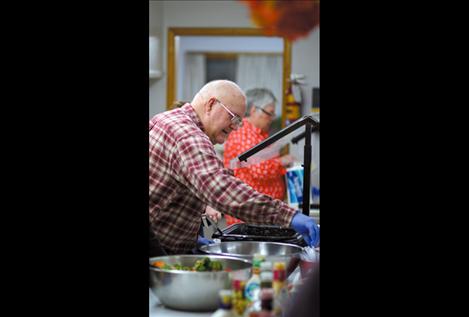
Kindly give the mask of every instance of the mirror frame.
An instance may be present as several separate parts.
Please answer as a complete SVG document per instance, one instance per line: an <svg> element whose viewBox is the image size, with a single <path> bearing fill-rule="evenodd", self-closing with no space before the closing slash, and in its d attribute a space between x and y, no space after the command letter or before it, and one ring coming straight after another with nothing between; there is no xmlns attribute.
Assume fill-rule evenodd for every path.
<svg viewBox="0 0 469 317"><path fill-rule="evenodd" d="M168 28L167 49L167 110L171 110L172 105L175 100L176 92L176 84L175 71L176 67L175 48L175 37L184 35L193 36L256 36L269 37L269 35L265 35L262 29L250 28ZM281 127L285 128L286 102L286 93L289 78L291 71L291 42L285 38L283 38L283 63L282 88L283 94L281 110Z"/></svg>

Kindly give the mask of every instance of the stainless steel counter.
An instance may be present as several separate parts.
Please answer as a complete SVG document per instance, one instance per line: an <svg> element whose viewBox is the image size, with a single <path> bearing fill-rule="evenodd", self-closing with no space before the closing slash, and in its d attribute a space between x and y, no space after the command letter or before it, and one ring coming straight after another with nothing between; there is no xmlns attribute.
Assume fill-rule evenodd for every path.
<svg viewBox="0 0 469 317"><path fill-rule="evenodd" d="M210 317L214 312L190 312L180 311L164 307L160 302L158 298L152 293L151 289L149 289L149 306L150 304L149 310L150 312L149 317Z"/></svg>

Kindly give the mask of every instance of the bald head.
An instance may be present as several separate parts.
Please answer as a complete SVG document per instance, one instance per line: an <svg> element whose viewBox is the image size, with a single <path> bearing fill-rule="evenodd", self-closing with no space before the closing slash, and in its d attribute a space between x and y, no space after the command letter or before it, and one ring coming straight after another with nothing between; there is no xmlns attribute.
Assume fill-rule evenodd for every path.
<svg viewBox="0 0 469 317"><path fill-rule="evenodd" d="M235 83L231 81L227 80L214 80L204 85L200 90L194 97L191 103L194 107L195 106L202 104L212 97L223 100L227 99L238 99L243 98L245 103L246 96L240 87Z"/></svg>
<svg viewBox="0 0 469 317"><path fill-rule="evenodd" d="M203 86L199 92L195 96L191 103L202 123L205 131L214 144L219 143L223 143L230 132L238 127L232 123L233 115L243 118L246 110L246 96L240 87L234 82L227 80L216 80L210 82Z"/></svg>

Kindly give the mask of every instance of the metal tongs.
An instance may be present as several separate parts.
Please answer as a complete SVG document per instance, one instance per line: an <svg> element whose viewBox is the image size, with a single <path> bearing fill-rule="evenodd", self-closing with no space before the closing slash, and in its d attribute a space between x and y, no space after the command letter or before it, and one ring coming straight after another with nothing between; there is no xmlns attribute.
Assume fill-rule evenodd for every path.
<svg viewBox="0 0 469 317"><path fill-rule="evenodd" d="M219 228L217 224L217 222L213 221L211 218L204 214L202 216L202 222L205 218L206 221L207 219L209 223L214 226L215 230L218 231L221 236L224 236L224 233Z"/></svg>

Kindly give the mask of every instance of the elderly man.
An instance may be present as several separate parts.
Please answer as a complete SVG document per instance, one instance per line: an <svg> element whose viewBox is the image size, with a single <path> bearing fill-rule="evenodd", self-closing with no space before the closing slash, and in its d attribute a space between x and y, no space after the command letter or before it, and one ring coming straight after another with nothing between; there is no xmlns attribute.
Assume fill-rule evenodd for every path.
<svg viewBox="0 0 469 317"><path fill-rule="evenodd" d="M291 227L303 235L308 244L316 246L319 241L319 230L313 219L295 211L282 201L274 199L256 191L234 176L231 170L226 169L216 153L213 144L224 143L230 132L237 129L242 123L242 119L246 109L246 97L237 84L226 80L218 80L207 83L196 95L192 101L179 108L156 115L150 120L149 143L149 211L151 235L165 252L171 254L189 253L199 243L204 243L198 233L201 221L200 217L207 205L250 223L281 225L285 227Z"/></svg>

